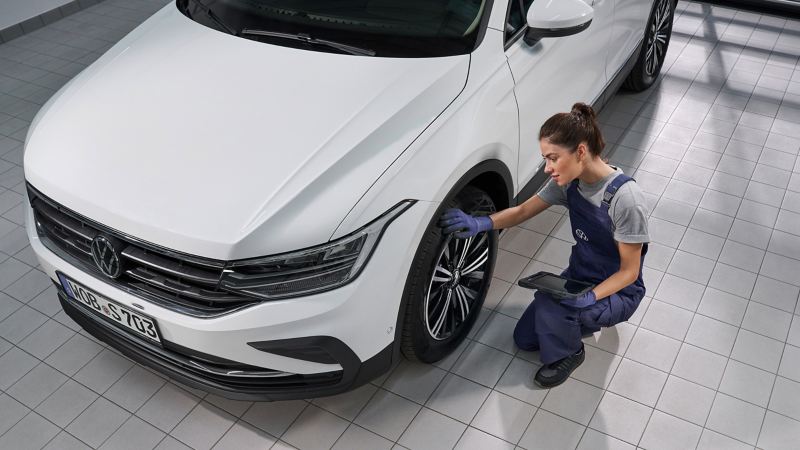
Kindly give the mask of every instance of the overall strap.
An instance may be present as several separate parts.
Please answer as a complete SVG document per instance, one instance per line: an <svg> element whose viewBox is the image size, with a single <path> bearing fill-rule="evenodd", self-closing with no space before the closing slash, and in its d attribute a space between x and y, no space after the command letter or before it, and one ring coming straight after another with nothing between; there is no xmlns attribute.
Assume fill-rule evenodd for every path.
<svg viewBox="0 0 800 450"><path fill-rule="evenodd" d="M634 179L624 174L620 174L610 182L604 193L603 198L601 205L604 211L608 211L612 200L619 188L626 183Z"/></svg>
<svg viewBox="0 0 800 450"><path fill-rule="evenodd" d="M577 178L571 182L567 189L570 190L575 190L578 188L579 184L579 180Z"/></svg>

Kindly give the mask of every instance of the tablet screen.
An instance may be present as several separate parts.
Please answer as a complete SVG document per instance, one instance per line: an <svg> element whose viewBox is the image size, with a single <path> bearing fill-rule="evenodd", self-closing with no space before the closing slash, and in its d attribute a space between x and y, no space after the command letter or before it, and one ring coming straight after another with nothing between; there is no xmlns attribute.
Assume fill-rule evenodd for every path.
<svg viewBox="0 0 800 450"><path fill-rule="evenodd" d="M565 292L571 295L578 295L594 285L578 281L565 279L555 275L550 274L546 274L531 280L538 288L554 292Z"/></svg>

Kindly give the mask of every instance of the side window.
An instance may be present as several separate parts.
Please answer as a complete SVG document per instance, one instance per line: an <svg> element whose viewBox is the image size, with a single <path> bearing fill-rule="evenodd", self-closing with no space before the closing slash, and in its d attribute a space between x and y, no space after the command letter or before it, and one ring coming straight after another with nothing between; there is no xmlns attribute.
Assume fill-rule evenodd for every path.
<svg viewBox="0 0 800 450"><path fill-rule="evenodd" d="M508 41L518 33L522 29L526 26L526 22L527 12L534 0L509 0L509 9L507 17L505 35L505 40Z"/></svg>

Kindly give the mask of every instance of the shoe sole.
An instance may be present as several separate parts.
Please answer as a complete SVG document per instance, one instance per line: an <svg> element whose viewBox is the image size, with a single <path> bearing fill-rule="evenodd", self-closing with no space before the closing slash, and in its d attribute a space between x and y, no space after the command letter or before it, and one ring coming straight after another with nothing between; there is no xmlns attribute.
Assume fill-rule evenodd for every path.
<svg viewBox="0 0 800 450"><path fill-rule="evenodd" d="M545 389L556 387L562 384L568 380L573 372L585 361L585 351L583 356L578 363L570 372L564 379L558 382L550 384L542 383L534 377L534 383L538 386Z"/></svg>

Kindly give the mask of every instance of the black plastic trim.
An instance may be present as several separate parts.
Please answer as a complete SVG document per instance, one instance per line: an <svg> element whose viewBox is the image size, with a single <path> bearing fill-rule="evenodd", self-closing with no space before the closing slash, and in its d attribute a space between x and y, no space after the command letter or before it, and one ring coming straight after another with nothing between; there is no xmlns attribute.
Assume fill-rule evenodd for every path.
<svg viewBox="0 0 800 450"><path fill-rule="evenodd" d="M517 0L510 0L507 7L502 31L504 34L504 49L506 50L524 35L528 28L527 20L520 29L516 30L513 34L509 36L506 27L508 24L511 13L511 9L515 6L521 8L522 4ZM527 11L522 11L524 16L527 16Z"/></svg>
<svg viewBox="0 0 800 450"><path fill-rule="evenodd" d="M194 351L162 339L163 349L134 337L123 334L103 323L68 300L57 282L59 302L67 315L93 336L108 344L136 362L150 367L186 385L235 400L268 401L303 399L333 395L348 391L366 383L384 373L391 367L393 344L389 345L372 357L362 362L343 342L328 349L344 369L336 371L312 374L291 374L287 376L248 378L214 375L173 363L169 353L174 352L212 363L229 362L243 368L253 367ZM316 338L300 338L298 342L309 339L314 343Z"/></svg>
<svg viewBox="0 0 800 450"><path fill-rule="evenodd" d="M504 50L508 50L511 46L522 38L528 30L528 26L524 24L524 26L504 42Z"/></svg>
<svg viewBox="0 0 800 450"><path fill-rule="evenodd" d="M296 359L325 364L358 364L358 359L346 345L338 339L327 336L315 336L311 337L267 341L251 342L247 344L261 351Z"/></svg>
<svg viewBox="0 0 800 450"><path fill-rule="evenodd" d="M470 54L476 50L482 43L486 35L491 14L492 13L494 0L487 0L484 6L483 16L481 17L481 21L479 25L478 34L476 37L475 44L470 52Z"/></svg>
<svg viewBox="0 0 800 450"><path fill-rule="evenodd" d="M564 28L551 29L531 28L529 27L525 33L523 40L526 44L532 46L544 38L563 37L577 34L587 29L592 24L592 19L582 24L576 26Z"/></svg>
<svg viewBox="0 0 800 450"><path fill-rule="evenodd" d="M716 4L728 8L742 9L760 13L765 13L775 15L784 18L800 18L800 1L794 0L705 0L701 3Z"/></svg>

